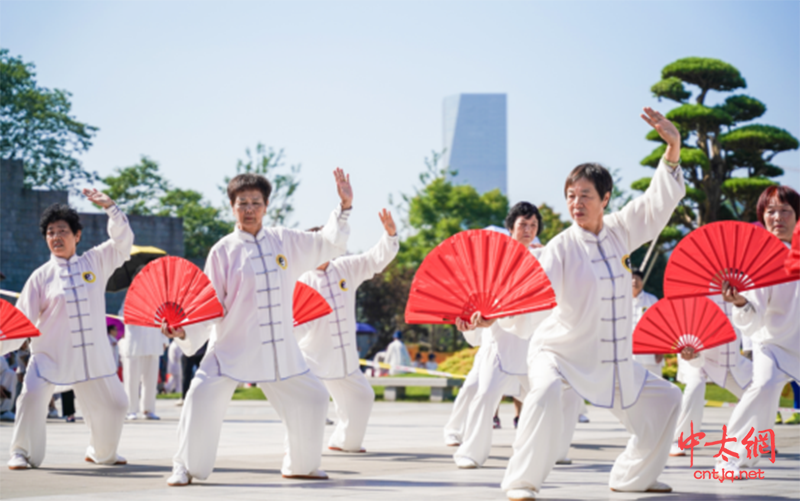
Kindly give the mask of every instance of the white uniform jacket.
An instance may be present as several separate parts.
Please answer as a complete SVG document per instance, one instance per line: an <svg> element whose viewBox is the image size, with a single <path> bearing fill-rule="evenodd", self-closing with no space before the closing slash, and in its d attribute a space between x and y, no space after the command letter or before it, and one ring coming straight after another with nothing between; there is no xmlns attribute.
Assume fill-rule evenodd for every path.
<svg viewBox="0 0 800 501"><path fill-rule="evenodd" d="M67 260L52 255L49 261L34 271L24 286L16 305L41 332L41 336L32 339L31 350L39 376L51 383L66 385L113 375L117 370L107 335L105 292L107 281L116 269L129 259L134 236L126 217L117 206L107 208L109 240ZM0 349L4 353L17 349L24 340L0 341Z"/></svg>
<svg viewBox="0 0 800 501"><path fill-rule="evenodd" d="M350 210L343 211L337 206L322 230L316 233L286 229L282 227L262 228L255 237L238 229L222 239L210 250L205 270L226 313L220 319L188 326L185 340L176 340L183 353L190 357L210 338L207 356L215 356L219 365L220 374L241 382L273 382L305 373L308 369L293 333L292 301L295 284L300 275L345 252L349 229L347 221Z"/></svg>
<svg viewBox="0 0 800 501"><path fill-rule="evenodd" d="M695 359L687 361L678 356L678 369L677 378L679 382L687 383L691 372L702 370L713 382L724 389L729 370L735 381L741 388L745 388L752 381L752 362L740 354L740 348L742 333L734 323L733 328L737 335L737 340L716 347L700 351ZM733 313L733 305L724 301L719 295L709 297L727 316L731 320Z"/></svg>
<svg viewBox="0 0 800 501"><path fill-rule="evenodd" d="M672 171L662 159L646 192L629 203L619 211L603 217L603 229L596 235L574 225L551 240L542 253L540 261L554 289L558 306L550 312L541 312L500 319L501 327L517 335L527 337L533 334L528 357L529 364L539 352L549 353L561 374L579 395L598 407L612 407L616 384L620 387L622 409L635 405L645 380L646 370L632 359L631 297L632 283L625 261L630 253L659 234L686 191L681 167Z"/></svg>
<svg viewBox="0 0 800 501"><path fill-rule="evenodd" d="M378 244L365 253L337 258L331 261L325 271L314 269L303 274L299 280L313 288L325 298L333 311L328 315L302 325L295 328L295 334L306 361L314 374L321 379L335 379L344 378L359 370L359 356L356 340L356 292L360 284L382 271L395 257L399 249L398 236L389 236L385 231Z"/></svg>
<svg viewBox="0 0 800 501"><path fill-rule="evenodd" d="M486 329L482 329L485 333L483 339L483 343L487 344L490 352L495 354L499 362L499 367L502 372L511 375L528 375L527 357L530 340L515 335L503 329L496 321L492 326Z"/></svg>
<svg viewBox="0 0 800 501"><path fill-rule="evenodd" d="M761 345L766 352L774 359L779 369L796 381L800 381L800 306L800 280L748 291L741 294L749 301L743 308L734 307L733 324L740 329L745 336L752 336L753 342Z"/></svg>
<svg viewBox="0 0 800 501"><path fill-rule="evenodd" d="M635 331L637 325L647 309L654 305L658 300L656 296L641 290L639 295L635 297L632 297L632 332ZM655 355L649 354L638 354L633 356L634 360L646 365L658 365L655 359Z"/></svg>

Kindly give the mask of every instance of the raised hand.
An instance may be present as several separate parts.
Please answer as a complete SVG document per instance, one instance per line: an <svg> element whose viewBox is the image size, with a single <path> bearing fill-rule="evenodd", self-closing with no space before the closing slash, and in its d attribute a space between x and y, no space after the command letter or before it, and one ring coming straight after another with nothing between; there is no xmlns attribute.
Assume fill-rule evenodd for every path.
<svg viewBox="0 0 800 501"><path fill-rule="evenodd" d="M486 328L490 327L495 323L496 319L487 320L483 318L480 311L476 311L472 316L470 325L472 326L472 329L477 328Z"/></svg>
<svg viewBox="0 0 800 501"><path fill-rule="evenodd" d="M112 206L115 202L109 197L96 189L92 188L84 188L81 193L91 202L104 208L108 208Z"/></svg>
<svg viewBox="0 0 800 501"><path fill-rule="evenodd" d="M667 119L659 112L649 107L644 107L644 114L640 115L643 120L656 130L668 146L665 155L667 159L672 162L678 162L680 159L681 138L680 133L673 123Z"/></svg>
<svg viewBox="0 0 800 501"><path fill-rule="evenodd" d="M337 191L341 200L342 209L346 210L352 208L353 192L349 179L349 174L346 175L342 169L337 167L334 171L337 187Z"/></svg>
<svg viewBox="0 0 800 501"><path fill-rule="evenodd" d="M383 225L385 230L389 236L395 236L397 233L395 224L392 217L391 212L386 209L382 209L379 213L379 217Z"/></svg>

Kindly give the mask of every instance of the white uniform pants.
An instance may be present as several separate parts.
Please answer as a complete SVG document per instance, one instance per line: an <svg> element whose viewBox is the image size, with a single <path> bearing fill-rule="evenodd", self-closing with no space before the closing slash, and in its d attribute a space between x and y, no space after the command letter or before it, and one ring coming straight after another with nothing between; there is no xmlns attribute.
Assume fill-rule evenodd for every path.
<svg viewBox="0 0 800 501"><path fill-rule="evenodd" d="M683 394L680 412L673 440L677 442L682 433L685 441L691 434L693 429L696 434L701 429L705 400L705 395L707 376L703 369L696 371L686 371L686 385ZM736 382L729 370L728 370L724 387L738 398L741 399L744 391Z"/></svg>
<svg viewBox="0 0 800 501"><path fill-rule="evenodd" d="M539 490L562 450L561 444L563 427L567 421L563 411L563 381L554 362L543 352L529 364L531 389L524 402L511 457L502 484L502 490L520 489ZM648 376L636 404L624 410L620 406L619 389L615 389L614 407L610 410L625 426L632 435L625 449L615 462L610 475L609 486L617 490L644 491L654 483L666 464L680 405L681 393L677 387L662 379Z"/></svg>
<svg viewBox="0 0 800 501"><path fill-rule="evenodd" d="M213 355L204 357L192 380L182 412L178 428L179 448L173 459L174 463L182 465L196 478L203 480L209 476L213 469L225 413L238 382L220 374L217 359ZM325 422L329 397L324 385L310 371L281 381L257 383L260 388L283 422L287 430L285 446L286 452L281 470L282 475L309 475L320 467Z"/></svg>
<svg viewBox="0 0 800 501"><path fill-rule="evenodd" d="M333 400L335 413L337 418L336 427L328 443L329 447L339 448L345 451L357 452L361 450L362 445L375 397L374 391L362 372L359 370L344 378L338 379L322 380Z"/></svg>
<svg viewBox="0 0 800 501"><path fill-rule="evenodd" d="M118 377L114 374L110 376L71 384L80 405L84 419L90 430L90 442L85 454L99 464L114 464L117 459L117 450L128 405L126 394ZM24 456L32 467L40 466L45 456L46 442L46 422L48 407L55 385L38 376L34 354L31 358L23 383L22 392L17 403L16 420L10 448L11 455L18 453Z"/></svg>
<svg viewBox="0 0 800 501"><path fill-rule="evenodd" d="M124 387L129 400L128 413L136 413L137 411L154 413L155 409L159 366L159 355L145 355L144 356L122 357Z"/></svg>
<svg viewBox="0 0 800 501"><path fill-rule="evenodd" d="M14 371L10 369L7 369L0 374L0 385L10 393L10 398L0 398L0 413L11 411L14 406L15 398L16 400L17 382L17 377Z"/></svg>
<svg viewBox="0 0 800 501"><path fill-rule="evenodd" d="M660 364L640 364L647 370L654 375L658 377L663 379L663 365L659 363Z"/></svg>
<svg viewBox="0 0 800 501"><path fill-rule="evenodd" d="M779 404L779 400L782 389L791 378L777 367L773 358L758 344L753 344L753 378L751 383L744 392L739 403L735 406L727 427L727 437L736 437L737 441L728 443L725 447L739 455L738 459L728 455L729 460L739 468L751 468L758 462L760 456L748 458L746 448L741 442L747 435L752 427L756 429L750 439L755 441L759 431L772 429Z"/></svg>
<svg viewBox="0 0 800 501"><path fill-rule="evenodd" d="M478 388L470 402L462 441L460 446L454 455L454 459L463 458L470 459L481 465L488 459L491 447L493 424L493 417L498 406L509 383L513 379L519 380L524 395L528 389L527 377L522 375L511 375L501 370L498 357L494 357L494 359L481 364L478 376Z"/></svg>
<svg viewBox="0 0 800 501"><path fill-rule="evenodd" d="M483 357L483 353L479 350L474 358L473 365L469 372L456 397L450 417L444 428L444 436L446 444L455 443L461 443L464 436L469 407L478 390L480 368L482 364Z"/></svg>

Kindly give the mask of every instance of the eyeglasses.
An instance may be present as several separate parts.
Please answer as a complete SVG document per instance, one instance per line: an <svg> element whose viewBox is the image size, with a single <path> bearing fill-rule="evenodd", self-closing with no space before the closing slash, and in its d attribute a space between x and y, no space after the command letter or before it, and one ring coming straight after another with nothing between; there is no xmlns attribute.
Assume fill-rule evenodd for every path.
<svg viewBox="0 0 800 501"><path fill-rule="evenodd" d="M255 211L259 210L264 207L264 204L259 202L253 203L242 203L236 202L234 207L237 211L242 212Z"/></svg>
<svg viewBox="0 0 800 501"><path fill-rule="evenodd" d="M54 231L47 231L46 236L46 238L50 239L59 238L64 238L68 236L73 235L72 234L71 230L63 229L62 230Z"/></svg>

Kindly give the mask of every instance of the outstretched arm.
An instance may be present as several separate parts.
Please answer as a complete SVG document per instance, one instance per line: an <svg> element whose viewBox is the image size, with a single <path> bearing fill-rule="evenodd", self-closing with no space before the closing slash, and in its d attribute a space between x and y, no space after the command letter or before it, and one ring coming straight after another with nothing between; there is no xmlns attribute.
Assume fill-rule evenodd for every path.
<svg viewBox="0 0 800 501"><path fill-rule="evenodd" d="M399 240L397 236L396 228L391 213L384 208L378 215L384 227L385 231L378 243L365 253L339 258L335 262L345 270L351 287L357 287L363 282L384 270L395 257L399 250Z"/></svg>
<svg viewBox="0 0 800 501"><path fill-rule="evenodd" d="M81 191L89 201L103 208L109 217L107 229L110 239L87 252L90 255L94 254L99 260L103 270L104 280L110 278L114 271L130 258L131 249L134 241L134 236L126 216L109 196L93 188L91 189L86 188Z"/></svg>

